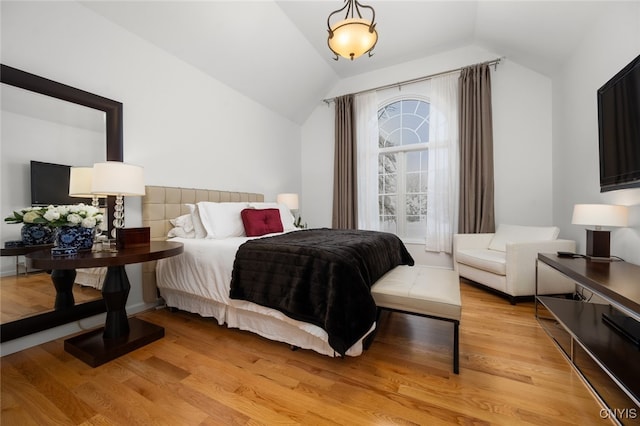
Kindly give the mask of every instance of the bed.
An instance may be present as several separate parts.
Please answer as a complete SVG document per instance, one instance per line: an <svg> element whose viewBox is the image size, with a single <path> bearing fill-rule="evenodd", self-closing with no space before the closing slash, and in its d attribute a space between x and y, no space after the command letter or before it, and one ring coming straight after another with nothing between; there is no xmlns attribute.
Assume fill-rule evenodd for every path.
<svg viewBox="0 0 640 426"><path fill-rule="evenodd" d="M328 356L356 356L362 354L364 338L375 329L375 305L369 291L372 281L364 285L353 285L354 290L336 300L348 299L343 306L330 297L344 288L322 275L327 271L343 271L336 259L347 257L350 241L371 237L352 231L322 230L297 230L293 225L293 218L286 207L264 202L264 198L261 194L227 192L167 187L148 186L143 202L143 225L151 228L152 239L170 239L184 243L185 249L182 255L143 265L143 293L147 302L157 297L158 291L166 306L213 318L221 325L253 332L271 340L283 342L295 347L309 349ZM249 237L226 232L234 228L229 224L221 229L200 230L200 237L204 231L209 238L193 238L193 235L186 235L182 220L192 217L194 204L200 206L200 214L204 214L203 223L211 222L212 212L207 209L226 207L240 211L256 209L256 213L275 209L283 219L282 229ZM313 275L334 288L313 296L314 304L324 307L313 312L296 311L302 304L292 295L297 294L305 301L314 290L307 285L311 264L323 262ZM308 245L309 238L319 236L333 253L322 260L316 254L300 253L298 246ZM387 257L378 255L366 269L371 276L362 280L374 281L392 267L384 269L375 266ZM400 242L399 254L391 256L389 262L411 265L414 261ZM328 311L336 311L340 321L327 322L323 317L317 320L313 315L323 315L325 304ZM284 275L299 276L295 290L286 290L287 283L278 278ZM260 249L263 262L249 261L243 254ZM282 261L278 268L273 268L288 252L299 257L294 261ZM374 243L367 243L367 250L372 253L381 251ZM363 258L359 253L350 262L361 263ZM291 268L294 263L298 269L293 272L281 268ZM221 216L216 216L215 224L222 223ZM396 243L385 241L384 245Z"/></svg>
<svg viewBox="0 0 640 426"><path fill-rule="evenodd" d="M76 270L76 277L74 283L84 287L91 287L101 291L107 269L106 267L96 267L94 268L80 268Z"/></svg>

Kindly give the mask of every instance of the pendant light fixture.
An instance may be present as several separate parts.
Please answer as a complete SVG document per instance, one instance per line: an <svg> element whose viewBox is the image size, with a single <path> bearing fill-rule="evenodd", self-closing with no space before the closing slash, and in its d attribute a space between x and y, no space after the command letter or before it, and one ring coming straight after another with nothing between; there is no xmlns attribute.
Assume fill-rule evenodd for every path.
<svg viewBox="0 0 640 426"><path fill-rule="evenodd" d="M371 57L371 52L377 43L378 37L375 20L375 12L373 7L362 4L356 0L345 0L345 5L340 9L333 11L329 16L327 20L328 32L328 46L335 55L334 60L338 60L340 56L351 59L352 60L366 53ZM363 18L360 9L370 9L372 15L370 20ZM344 19L331 24L331 20L334 15L339 14L345 11Z"/></svg>

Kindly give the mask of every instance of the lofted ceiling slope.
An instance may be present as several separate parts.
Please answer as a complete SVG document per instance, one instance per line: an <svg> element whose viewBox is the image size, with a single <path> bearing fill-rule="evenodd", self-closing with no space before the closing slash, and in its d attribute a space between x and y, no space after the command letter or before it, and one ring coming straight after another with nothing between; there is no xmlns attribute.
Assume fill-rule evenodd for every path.
<svg viewBox="0 0 640 426"><path fill-rule="evenodd" d="M198 1L81 1L83 5L111 21L208 74L248 97L292 121L301 124L331 88L341 79L473 44L497 53L545 75L550 75L581 41L585 33L608 8L615 7L616 1L528 1L524 0L438 1L427 0L401 1L362 1L375 7L379 41L371 58L363 57L354 61L334 60L327 46L327 15L344 4L341 0L307 1L237 1L202 0Z"/></svg>

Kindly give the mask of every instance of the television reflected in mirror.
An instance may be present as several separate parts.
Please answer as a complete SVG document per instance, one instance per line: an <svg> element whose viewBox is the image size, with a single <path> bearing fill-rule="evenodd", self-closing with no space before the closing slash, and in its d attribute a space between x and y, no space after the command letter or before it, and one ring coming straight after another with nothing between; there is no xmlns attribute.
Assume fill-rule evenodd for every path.
<svg viewBox="0 0 640 426"><path fill-rule="evenodd" d="M601 192L630 188L640 187L640 54L599 89L597 93L598 109L599 147L600 165L600 180Z"/></svg>
<svg viewBox="0 0 640 426"><path fill-rule="evenodd" d="M30 179L31 201L31 206L66 205L71 205L81 203L91 205L93 199L87 198L70 197L69 192L69 187L71 166L59 164L30 160Z"/></svg>

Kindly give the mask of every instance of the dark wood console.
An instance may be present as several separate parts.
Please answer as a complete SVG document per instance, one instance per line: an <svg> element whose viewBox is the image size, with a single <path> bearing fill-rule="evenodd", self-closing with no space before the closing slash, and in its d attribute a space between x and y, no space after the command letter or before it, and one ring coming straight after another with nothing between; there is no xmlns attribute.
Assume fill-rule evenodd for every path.
<svg viewBox="0 0 640 426"><path fill-rule="evenodd" d="M619 424L640 424L640 346L605 322L602 315L612 312L620 313L634 321L640 321L640 266L620 261L609 262L591 261L585 258L561 258L554 254L538 254L536 284L551 280L572 280L577 290L573 299L536 295L536 317L541 325L569 360L603 406L600 415L604 418L609 418Z"/></svg>

